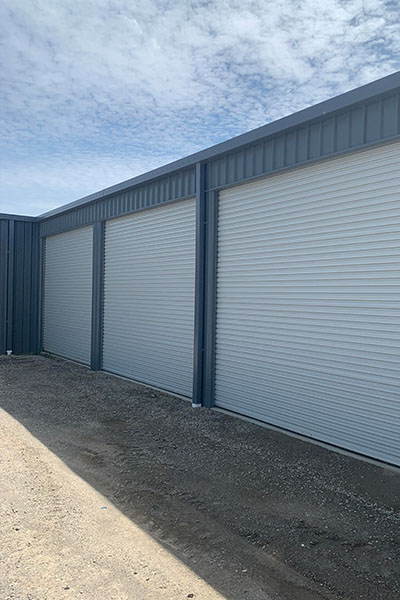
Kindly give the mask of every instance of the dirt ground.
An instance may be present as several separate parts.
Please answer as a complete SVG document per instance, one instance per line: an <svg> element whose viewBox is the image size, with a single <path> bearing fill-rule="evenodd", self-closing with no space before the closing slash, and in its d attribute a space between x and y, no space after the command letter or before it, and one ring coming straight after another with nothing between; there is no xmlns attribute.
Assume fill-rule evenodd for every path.
<svg viewBox="0 0 400 600"><path fill-rule="evenodd" d="M214 411L191 408L190 403L119 378L53 358L27 356L0 358L0 600L130 599L302 600L337 599L398 600L400 595L400 472L367 463Z"/></svg>

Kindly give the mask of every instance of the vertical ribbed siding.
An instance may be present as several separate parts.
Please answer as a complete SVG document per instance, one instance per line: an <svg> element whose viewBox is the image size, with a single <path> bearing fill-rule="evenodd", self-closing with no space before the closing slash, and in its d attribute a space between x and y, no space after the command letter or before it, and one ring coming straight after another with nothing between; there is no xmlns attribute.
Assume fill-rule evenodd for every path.
<svg viewBox="0 0 400 600"><path fill-rule="evenodd" d="M400 144L396 143L301 169L221 192L219 207L215 405L357 452L400 465Z"/></svg>
<svg viewBox="0 0 400 600"><path fill-rule="evenodd" d="M6 351L7 312L7 303L8 287L7 283L8 275L8 220L0 220L0 354L4 354Z"/></svg>
<svg viewBox="0 0 400 600"><path fill-rule="evenodd" d="M189 197L195 194L195 166L187 169L178 171L165 177L156 179L145 184L137 186L132 189L114 193L108 197L102 198L83 206L77 207L68 212L44 220L41 224L41 235L46 237L66 230L91 224L97 221L111 218L147 208L164 204L171 201Z"/></svg>
<svg viewBox="0 0 400 600"><path fill-rule="evenodd" d="M46 238L44 279L43 332L43 344L44 350L86 364L90 364L91 336L92 280L93 228L89 227Z"/></svg>
<svg viewBox="0 0 400 600"><path fill-rule="evenodd" d="M209 177L207 187L213 189L275 172L357 148L396 137L399 133L399 94L393 94L388 97L353 108L349 108L345 112L323 118L317 121L248 146L212 159L208 165Z"/></svg>
<svg viewBox="0 0 400 600"><path fill-rule="evenodd" d="M10 350L15 354L38 352L39 347L38 325L39 319L39 224L31 219L24 221L22 217L13 218L0 220L0 354Z"/></svg>
<svg viewBox="0 0 400 600"><path fill-rule="evenodd" d="M398 139L400 135L400 98L398 85L385 92L382 83L376 82L369 86L374 93L365 97L365 89L361 88L361 95L355 90L346 94L349 103L344 105L342 97L325 102L228 141L183 160L186 164L173 171L135 185L133 179L131 189L127 188L128 181L83 199L66 208L66 212L45 217L41 223L41 235L45 236L88 225L100 220L117 217L124 214L192 196L196 193L195 162L205 163L207 174L205 185L207 191L214 190L330 157ZM298 119L300 115L305 113L309 116ZM187 163L192 158L192 165Z"/></svg>
<svg viewBox="0 0 400 600"><path fill-rule="evenodd" d="M17 354L34 352L38 352L39 292L39 223L15 221L14 228L14 264L13 332L12 336L13 342L13 352Z"/></svg>
<svg viewBox="0 0 400 600"><path fill-rule="evenodd" d="M106 222L105 230L104 314L103 335L103 369L189 397L192 393L193 365L195 254L195 200L190 200Z"/></svg>

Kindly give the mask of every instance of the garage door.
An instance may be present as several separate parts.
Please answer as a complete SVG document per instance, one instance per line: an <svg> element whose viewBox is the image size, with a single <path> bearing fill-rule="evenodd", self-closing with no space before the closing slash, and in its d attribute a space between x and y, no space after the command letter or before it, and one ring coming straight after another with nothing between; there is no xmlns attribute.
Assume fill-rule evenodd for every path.
<svg viewBox="0 0 400 600"><path fill-rule="evenodd" d="M394 144L325 162L224 191L220 194L219 213L216 352L216 405L332 444L400 465L400 145Z"/></svg>
<svg viewBox="0 0 400 600"><path fill-rule="evenodd" d="M43 325L43 346L46 351L87 364L90 364L91 341L92 281L92 244L93 236L92 227L80 229L46 238L45 247L44 280Z"/></svg>
<svg viewBox="0 0 400 600"><path fill-rule="evenodd" d="M105 278L103 344L103 369L186 396L192 396L192 386L194 321L195 243L195 200L190 200L156 208L106 223L105 236Z"/></svg>

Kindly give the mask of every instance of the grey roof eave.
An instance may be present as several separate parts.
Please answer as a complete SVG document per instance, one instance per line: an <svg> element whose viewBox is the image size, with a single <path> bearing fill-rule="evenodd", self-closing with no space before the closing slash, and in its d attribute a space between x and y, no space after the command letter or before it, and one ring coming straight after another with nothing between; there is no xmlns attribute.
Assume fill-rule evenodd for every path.
<svg viewBox="0 0 400 600"><path fill-rule="evenodd" d="M41 217L29 216L12 214L4 213L0 213L0 220L10 220L19 221L32 222L39 221Z"/></svg>
<svg viewBox="0 0 400 600"><path fill-rule="evenodd" d="M312 121L348 108L361 102L372 101L400 87L400 71L332 98L250 131L173 162L97 192L42 214L36 217L41 220L79 207L119 192L125 191L133 187L186 168L194 166L198 162L209 160L223 154L257 142L274 135L285 132L293 128L308 124Z"/></svg>

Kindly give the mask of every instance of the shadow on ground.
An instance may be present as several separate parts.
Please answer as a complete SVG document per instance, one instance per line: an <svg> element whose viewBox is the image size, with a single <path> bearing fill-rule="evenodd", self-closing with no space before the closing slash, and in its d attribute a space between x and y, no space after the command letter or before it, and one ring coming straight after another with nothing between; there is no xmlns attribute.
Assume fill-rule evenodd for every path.
<svg viewBox="0 0 400 600"><path fill-rule="evenodd" d="M272 598L299 600L330 598L398 600L400 596L399 568L400 476L398 472L363 462L214 411L193 410L188 402L100 372L96 373L66 361L34 356L0 358L0 405L81 477L113 502L118 508L229 600Z"/></svg>

